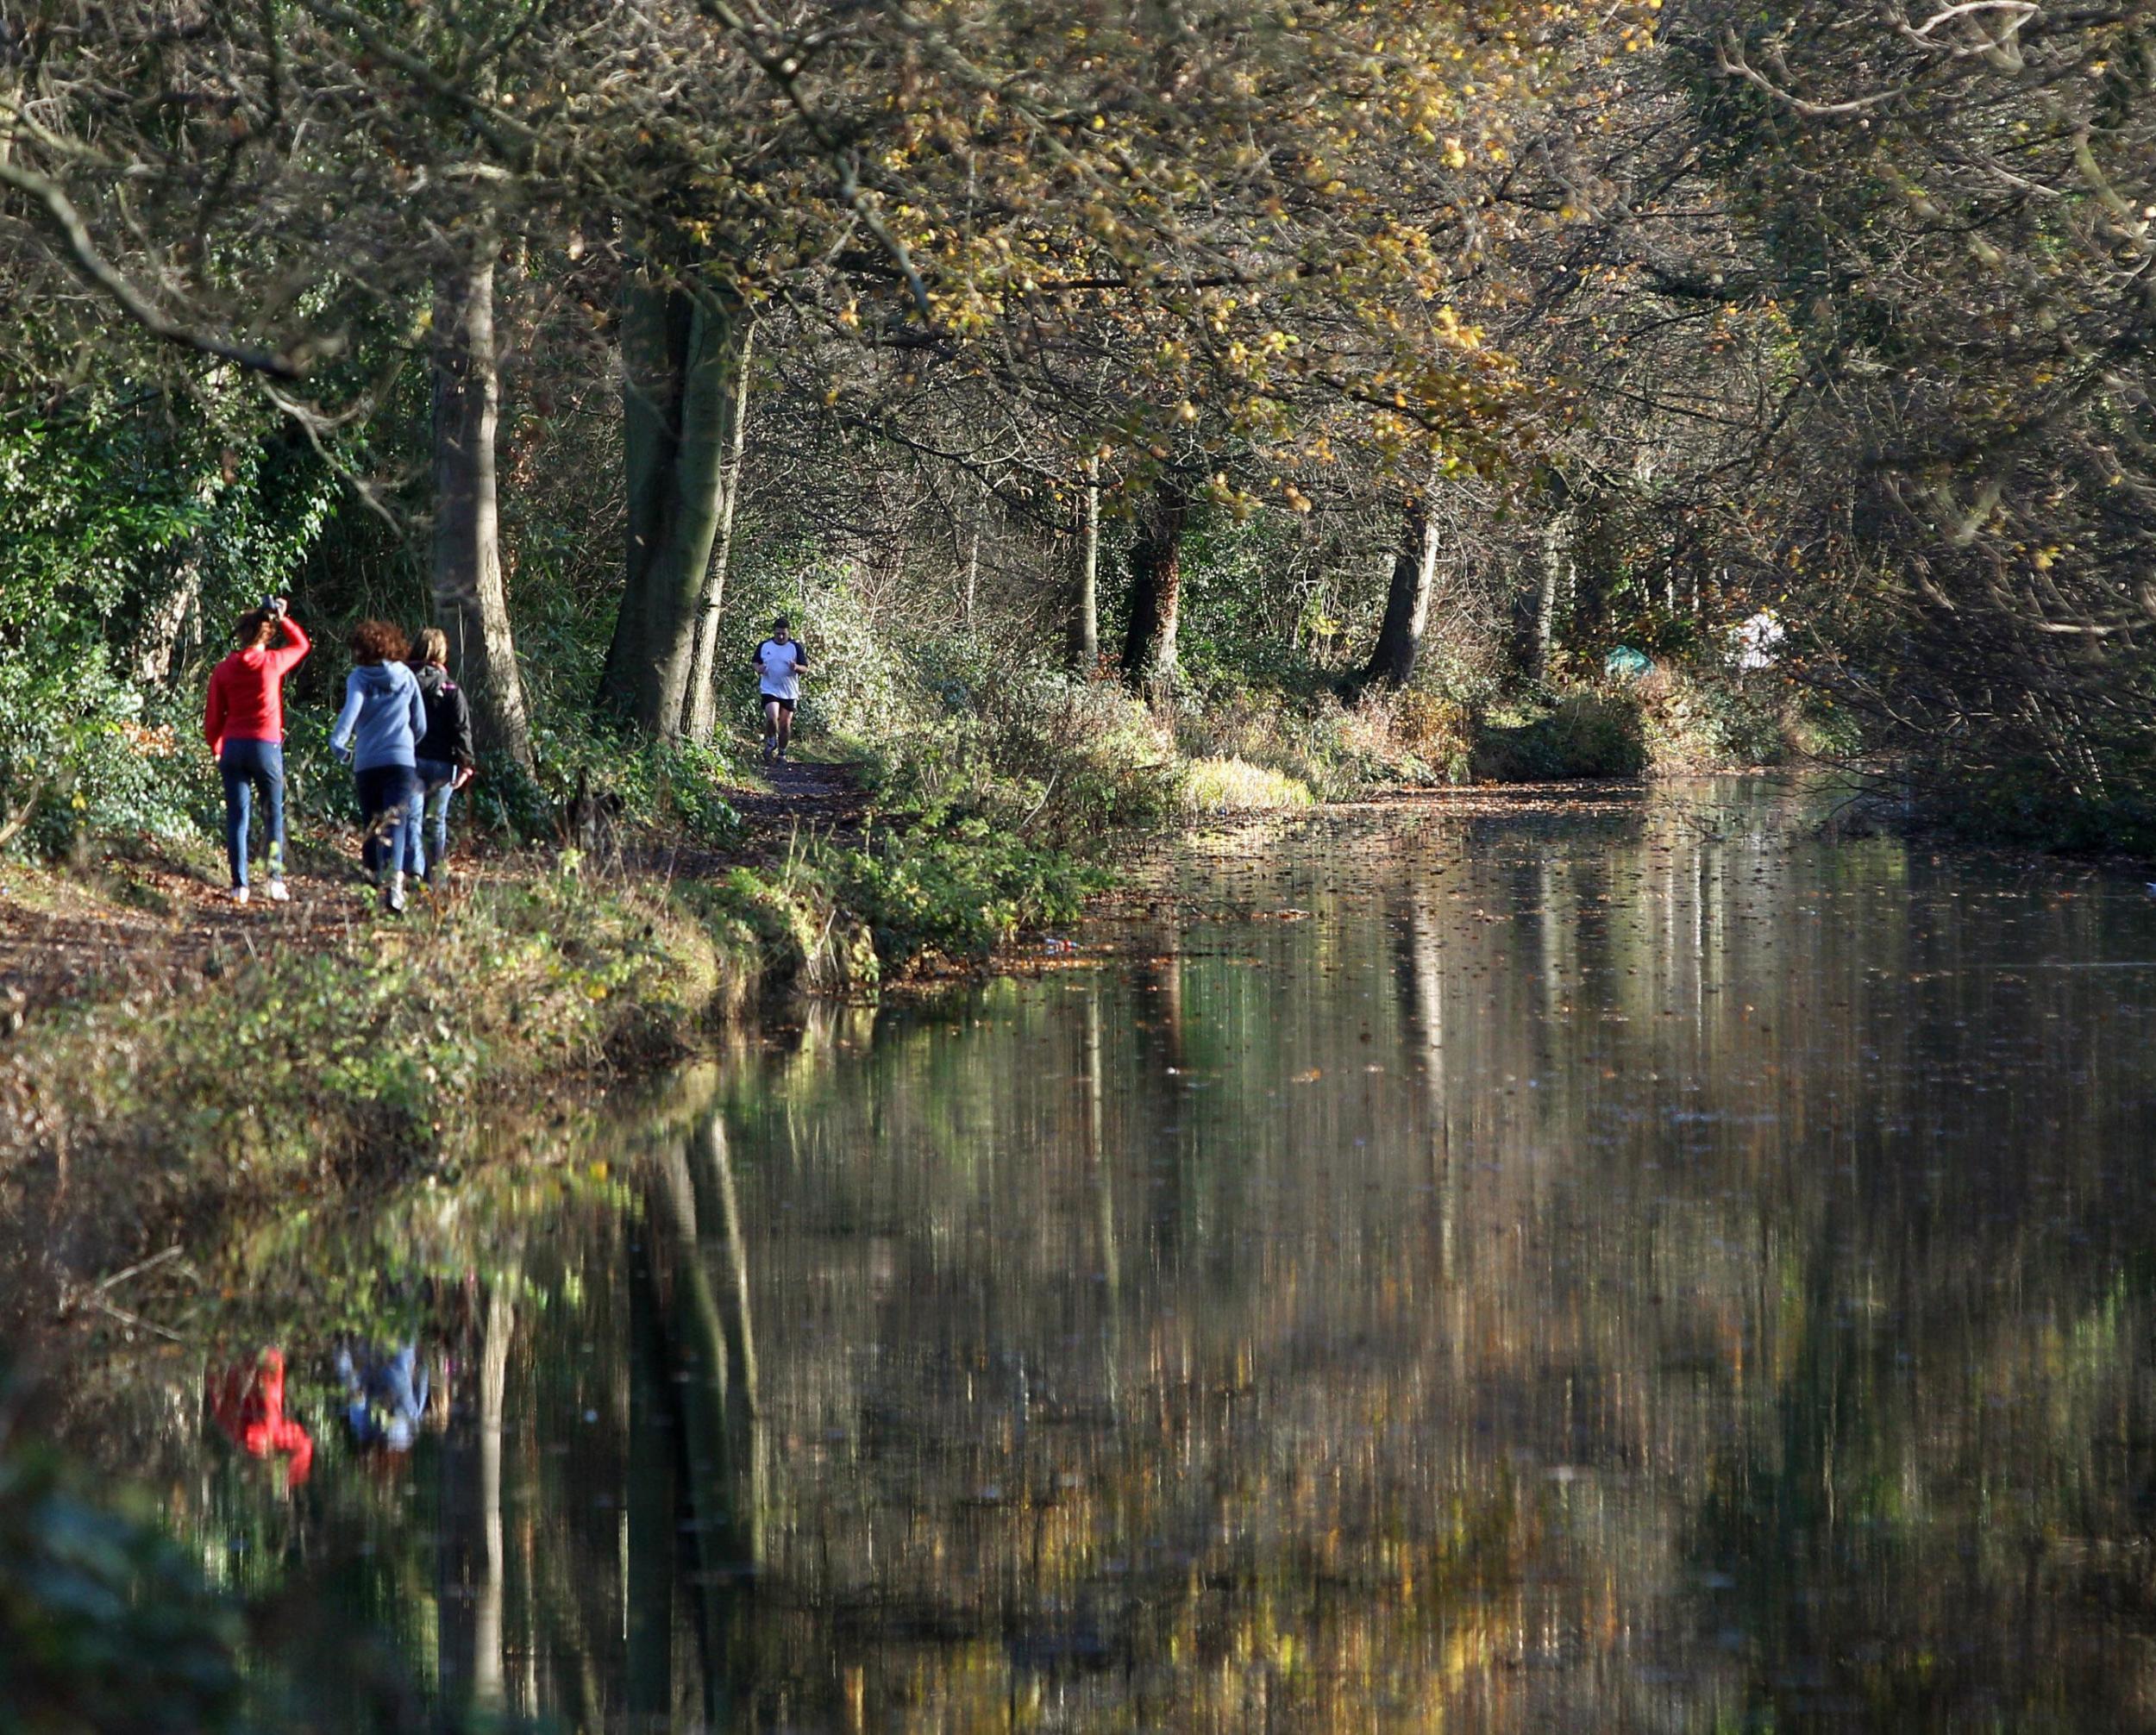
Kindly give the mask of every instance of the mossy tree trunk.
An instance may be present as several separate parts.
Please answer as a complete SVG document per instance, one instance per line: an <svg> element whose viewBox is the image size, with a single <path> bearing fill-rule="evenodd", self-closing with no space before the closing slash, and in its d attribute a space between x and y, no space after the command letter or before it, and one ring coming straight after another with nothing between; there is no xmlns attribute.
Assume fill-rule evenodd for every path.
<svg viewBox="0 0 2156 1735"><path fill-rule="evenodd" d="M1356 683L1359 688L1402 689L1413 677L1423 644L1438 564L1439 528L1426 492L1410 497L1403 511L1401 539L1395 553L1383 617L1373 651Z"/></svg>
<svg viewBox="0 0 2156 1735"><path fill-rule="evenodd" d="M718 713L718 656L719 626L745 451L748 401L755 328L743 316L721 441L725 450L720 473L718 522L708 563L682 723L683 734L691 742L708 744L715 732Z"/></svg>
<svg viewBox="0 0 2156 1735"><path fill-rule="evenodd" d="M661 282L648 272L633 278L625 295L623 349L628 527L624 594L606 661L602 703L646 733L670 739L682 735L697 659L698 628L710 593L711 558L725 510L730 460L735 452L750 323L739 300L725 291Z"/></svg>
<svg viewBox="0 0 2156 1735"><path fill-rule="evenodd" d="M1141 519L1131 556L1132 583L1129 619L1122 659L1122 671L1126 683L1141 690L1157 687L1171 680L1176 670L1181 577L1181 543L1189 513L1189 501L1175 481L1165 478L1158 483Z"/></svg>
<svg viewBox="0 0 2156 1735"><path fill-rule="evenodd" d="M528 717L511 630L500 552L496 469L499 382L494 316L495 247L490 236L476 242L462 261L437 277L431 339L433 450L436 500L431 554L432 590L436 614L448 640L451 667L470 704L477 743L482 750L510 758L529 772L532 765Z"/></svg>

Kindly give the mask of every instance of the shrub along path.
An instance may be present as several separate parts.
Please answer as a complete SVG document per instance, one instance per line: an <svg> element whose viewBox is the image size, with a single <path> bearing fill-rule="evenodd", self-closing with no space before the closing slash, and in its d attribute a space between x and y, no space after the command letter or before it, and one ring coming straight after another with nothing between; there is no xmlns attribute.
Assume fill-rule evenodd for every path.
<svg viewBox="0 0 2156 1735"><path fill-rule="evenodd" d="M291 901L272 905L258 887L248 905L234 905L218 879L155 850L108 853L83 871L0 862L0 1036L9 1035L39 1009L64 1002L187 992L273 949L311 950L352 943L380 919L373 891L360 878L354 841L335 855L303 850L288 878ZM744 821L740 840L723 849L681 845L660 836L624 840L617 854L625 872L697 876L772 861L812 835L857 842L866 798L849 766L790 762L774 768L768 785L728 789L727 798ZM417 893L404 921L417 925L454 918L456 898L476 880L511 878L551 868L554 848L499 849L467 832L453 847L448 893ZM564 814L564 842L573 839L573 822Z"/></svg>

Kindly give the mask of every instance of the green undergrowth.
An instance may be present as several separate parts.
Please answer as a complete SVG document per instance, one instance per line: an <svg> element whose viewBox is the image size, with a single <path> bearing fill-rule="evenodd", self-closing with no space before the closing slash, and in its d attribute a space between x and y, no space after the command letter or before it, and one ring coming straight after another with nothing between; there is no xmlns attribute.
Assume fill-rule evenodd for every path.
<svg viewBox="0 0 2156 1735"><path fill-rule="evenodd" d="M862 848L805 845L781 861L671 883L591 868L573 850L521 863L440 901L421 898L403 923L367 914L331 944L279 946L276 914L205 961L198 993L81 1000L41 1011L8 1051L9 1087L35 1110L25 1119L103 1147L173 1159L128 1163L128 1175L152 1186L231 1185L430 1143L448 1112L567 1077L657 1065L686 1054L705 1033L780 990L834 992L871 987L932 963L975 964L1028 928L1071 922L1100 876L1064 852L995 832L978 819L930 827L874 830Z"/></svg>
<svg viewBox="0 0 2156 1735"><path fill-rule="evenodd" d="M868 847L837 855L843 905L863 923L882 967L901 971L938 958L960 962L986 959L1026 929L1064 925L1078 920L1087 895L1105 886L1106 874L1064 849L1047 848L994 829L987 818L973 815L943 829L872 836Z"/></svg>
<svg viewBox="0 0 2156 1735"><path fill-rule="evenodd" d="M15 1086L40 1101L42 1123L141 1157L113 1171L150 1186L233 1185L369 1153L426 1146L451 1108L556 1076L677 1053L714 1011L745 999L757 987L765 954L739 937L743 925L700 922L670 899L586 880L572 867L492 880L468 893L416 908L406 922L366 918L329 946L279 948L273 921L250 930L253 947L211 955L199 992L86 1002L41 1013L11 1047Z"/></svg>
<svg viewBox="0 0 2156 1735"><path fill-rule="evenodd" d="M1149 704L1112 683L1023 668L937 687L910 723L859 747L879 811L904 831L942 833L976 844L1000 839L1006 878L1025 874L1010 861L1010 845L1087 859L1116 836L1163 829L1198 815L1307 806L1324 792L1294 766L1244 758L1231 742L1206 746L1186 736L1186 717L1173 700Z"/></svg>
<svg viewBox="0 0 2156 1735"><path fill-rule="evenodd" d="M1915 825L1971 844L2017 848L2063 855L2126 856L2156 862L2156 759L2145 753L2116 755L2101 777L2082 769L2079 774L2032 756L1981 769L1921 758L1903 767L1910 795L1906 818Z"/></svg>
<svg viewBox="0 0 2156 1735"><path fill-rule="evenodd" d="M1505 687L1457 677L1440 666L1404 692L1269 691L1219 683L1169 701L1184 810L1194 812L1275 809L1352 798L1374 787L1609 780L1732 769L1781 762L1808 747L1811 726L1783 689L1762 682L1752 687L1671 667L1631 684L1573 676Z"/></svg>
<svg viewBox="0 0 2156 1735"><path fill-rule="evenodd" d="M27 802L25 823L9 852L18 857L76 858L120 836L148 840L165 851L195 848L218 836L222 814L222 783L199 736L200 692L193 687L135 697L126 707L103 709L93 682L78 702L63 687L33 687L0 667L0 817ZM755 760L752 740L730 735L712 747L630 739L608 724L548 709L532 725L533 772L496 760L454 806L459 830L475 824L499 837L535 841L558 837L580 788L605 792L623 824L665 830L707 845L729 845L741 836L740 818L724 792L748 777ZM285 750L288 823L297 848L341 844L354 836L357 820L351 773L329 749L334 695L287 706Z"/></svg>

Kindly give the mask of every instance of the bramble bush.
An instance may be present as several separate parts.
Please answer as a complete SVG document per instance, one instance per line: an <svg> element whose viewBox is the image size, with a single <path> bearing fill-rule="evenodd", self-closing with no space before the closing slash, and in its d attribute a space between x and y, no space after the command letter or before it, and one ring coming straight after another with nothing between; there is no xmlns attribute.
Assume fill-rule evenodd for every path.
<svg viewBox="0 0 2156 1735"><path fill-rule="evenodd" d="M842 852L837 859L844 905L866 922L887 971L899 974L931 954L960 963L984 960L1025 929L1075 922L1087 895L1105 884L1105 877L1061 850L1044 848L994 828L987 819L975 815L943 828L879 833L862 849Z"/></svg>
<svg viewBox="0 0 2156 1735"><path fill-rule="evenodd" d="M1142 829L1166 824L1177 815L1179 772L1174 750L1142 704L1113 685L1037 670L993 668L963 680L930 664L916 664L910 724L872 745L868 774L879 805L918 828L983 817L1040 842L1070 846L1118 829Z"/></svg>

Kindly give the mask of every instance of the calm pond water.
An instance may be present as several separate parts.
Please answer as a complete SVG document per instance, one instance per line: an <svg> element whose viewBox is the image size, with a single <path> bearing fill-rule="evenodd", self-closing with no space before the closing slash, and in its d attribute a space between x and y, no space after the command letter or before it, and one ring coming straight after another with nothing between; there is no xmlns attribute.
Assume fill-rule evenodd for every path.
<svg viewBox="0 0 2156 1735"><path fill-rule="evenodd" d="M822 1010L778 1050L698 1070L510 1161L409 1190L365 1214L283 1223L229 1250L222 1356L280 1347L313 1461L299 1488L204 1421L201 1350L116 1350L84 1377L77 1429L116 1465L146 1476L217 1575L263 1597L356 1721L486 1714L595 1729L978 1730L2117 1730L2156 1727L2155 903L2138 881L2016 872L1877 842L1821 842L1771 786L1736 783L1547 805L1526 798L1359 814L1189 842L1069 958L931 1006ZM339 1415L335 1349L411 1339L434 1389L411 1450L360 1450Z"/></svg>

